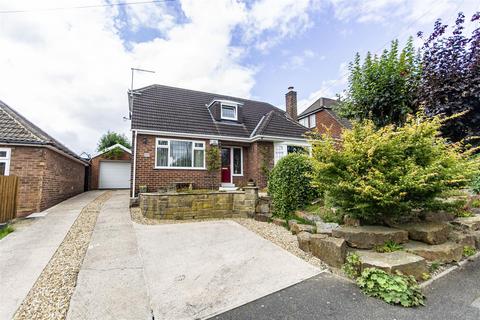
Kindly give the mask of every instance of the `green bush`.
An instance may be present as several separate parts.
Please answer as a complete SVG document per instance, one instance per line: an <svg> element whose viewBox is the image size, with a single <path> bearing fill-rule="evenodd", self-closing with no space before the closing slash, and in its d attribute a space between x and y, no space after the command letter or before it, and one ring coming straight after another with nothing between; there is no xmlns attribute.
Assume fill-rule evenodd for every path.
<svg viewBox="0 0 480 320"><path fill-rule="evenodd" d="M318 196L317 190L311 186L312 178L309 176L312 174L313 168L311 161L306 155L296 153L292 153L280 159L271 172L269 177L268 186L268 191L271 197L274 210L274 215L284 218L297 209L305 207L307 205Z"/></svg>
<svg viewBox="0 0 480 320"><path fill-rule="evenodd" d="M463 255L464 257L468 257L472 256L476 254L476 248L469 246L464 246L463 249Z"/></svg>
<svg viewBox="0 0 480 320"><path fill-rule="evenodd" d="M331 198L334 206L340 208L344 213L368 223L382 223L386 218L393 219L413 215L413 209L427 209L440 202L439 196L444 192L459 189L468 185L479 165L478 161L471 158L468 150L463 152L459 144L450 144L438 135L442 121L439 117L428 118L420 114L416 118L410 117L402 127L390 125L377 129L371 120L354 124L352 130L344 130L342 147L328 135L312 136L314 167L314 183L325 192L325 196Z"/></svg>
<svg viewBox="0 0 480 320"><path fill-rule="evenodd" d="M477 194L480 194L480 173L473 178L471 186L472 191Z"/></svg>
<svg viewBox="0 0 480 320"><path fill-rule="evenodd" d="M357 284L368 296L379 298L390 304L398 304L404 307L413 307L415 306L424 305L424 297L414 277L399 274L395 275L389 274L382 270L374 268L366 268L357 279Z"/></svg>
<svg viewBox="0 0 480 320"><path fill-rule="evenodd" d="M352 279L356 279L360 275L361 267L361 261L359 255L355 253L349 253L346 258L346 262L342 265L342 270L348 277Z"/></svg>

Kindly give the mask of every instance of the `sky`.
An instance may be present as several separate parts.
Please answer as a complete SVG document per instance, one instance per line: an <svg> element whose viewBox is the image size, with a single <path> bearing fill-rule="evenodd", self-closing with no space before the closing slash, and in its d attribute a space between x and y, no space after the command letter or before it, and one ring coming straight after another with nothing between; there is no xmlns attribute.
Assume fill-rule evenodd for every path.
<svg viewBox="0 0 480 320"><path fill-rule="evenodd" d="M123 133L130 137L130 122L125 119L128 115L127 91L131 86L131 67L152 70L156 73L135 72L134 89L156 83L265 101L285 110L285 94L289 86L294 86L298 94L299 113L321 96L333 98L347 87L348 65L358 51L362 56L368 51L380 54L394 38L404 43L409 36L414 36L416 45L422 44L416 37L417 31L430 32L437 18L451 25L460 11L470 18L473 13L480 10L480 2L476 0L266 0L247 1L233 0L168 0L151 3L139 0L63 0L53 1L0 0L0 99L77 153L94 153L99 139L108 130Z"/></svg>

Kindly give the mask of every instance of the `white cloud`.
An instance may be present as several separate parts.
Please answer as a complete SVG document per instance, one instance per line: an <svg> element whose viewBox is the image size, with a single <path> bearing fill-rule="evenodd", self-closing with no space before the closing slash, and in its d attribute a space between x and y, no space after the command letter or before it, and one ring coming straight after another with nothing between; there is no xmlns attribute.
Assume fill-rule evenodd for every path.
<svg viewBox="0 0 480 320"><path fill-rule="evenodd" d="M291 70L302 69L304 68L306 63L313 58L317 59L318 60L324 60L326 57L322 55L318 55L310 49L305 49L301 54L289 56L287 61L282 64L281 67L282 69Z"/></svg>
<svg viewBox="0 0 480 320"><path fill-rule="evenodd" d="M182 22L178 22L164 4L149 4L126 7L128 20L119 20L119 8L103 8L10 14L2 15L0 21L0 63L2 70L0 81L0 98L35 123L78 153L82 151L93 152L100 135L108 130L120 131L129 135L129 122L122 119L128 114L127 91L130 84L130 66L156 70L155 74L135 74L135 87L156 83L160 83L248 97L255 82L254 77L258 67L243 65L242 60L246 53L245 48L232 45L232 35L237 28L250 35L244 39L244 44L260 44L266 32L276 41L304 30L310 22L307 15L309 1L284 0L280 5L264 0L254 3L252 8L234 0L216 0L208 1L182 0L177 9L182 11ZM1 9L48 8L75 6L79 3L58 0L42 1L41 7L37 1L18 1L0 0ZM140 32L145 27L157 29L162 36L147 42L132 42L126 47L120 29L126 26ZM99 4L103 1L91 1L85 4Z"/></svg>

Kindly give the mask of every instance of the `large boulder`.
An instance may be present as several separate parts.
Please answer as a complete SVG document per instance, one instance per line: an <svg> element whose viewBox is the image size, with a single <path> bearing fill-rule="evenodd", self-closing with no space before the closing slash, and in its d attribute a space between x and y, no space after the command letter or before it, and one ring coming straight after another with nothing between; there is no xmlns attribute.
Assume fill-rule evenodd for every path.
<svg viewBox="0 0 480 320"><path fill-rule="evenodd" d="M449 229L448 225L444 223L434 222L419 222L417 223L412 223L404 224L396 226L397 228L408 231L408 235L410 239L420 241L429 244L440 244L445 243L448 239Z"/></svg>
<svg viewBox="0 0 480 320"><path fill-rule="evenodd" d="M449 236L449 240L462 245L465 246L469 246L475 248L476 244L476 238L473 232L457 230L454 230L450 232Z"/></svg>
<svg viewBox="0 0 480 320"><path fill-rule="evenodd" d="M471 217L464 217L466 218L461 217L454 220L452 223L453 224L458 226L465 230L474 231L480 230L480 215L475 215Z"/></svg>
<svg viewBox="0 0 480 320"><path fill-rule="evenodd" d="M295 223L291 225L290 230L294 235L299 234L297 233L304 232L315 233L315 226Z"/></svg>
<svg viewBox="0 0 480 320"><path fill-rule="evenodd" d="M463 254L463 245L452 242L447 242L442 244L436 245L430 245L420 242L412 241L404 245L405 251L418 255L430 261L437 261L443 263L449 263L455 261L461 261Z"/></svg>
<svg viewBox="0 0 480 320"><path fill-rule="evenodd" d="M270 221L274 224L279 226L283 226L281 227L285 226L286 223L284 219L278 218L274 218Z"/></svg>
<svg viewBox="0 0 480 320"><path fill-rule="evenodd" d="M323 261L328 265L333 267L340 268L345 261L346 256L347 252L347 247L345 239L331 237L323 234L315 234L311 235L310 242L310 250L313 255L317 257Z"/></svg>
<svg viewBox="0 0 480 320"><path fill-rule="evenodd" d="M349 246L362 249L371 249L378 245L382 245L388 241L393 241L400 244L408 241L408 232L398 229L379 226L366 226L352 227L345 226L332 230L332 235L338 238L342 238L346 240Z"/></svg>
<svg viewBox="0 0 480 320"><path fill-rule="evenodd" d="M359 250L355 252L359 255L361 262L361 269L376 267L390 273L394 274L398 271L405 275L412 275L418 280L422 279L423 274L428 273L427 265L424 258L417 255L401 251L397 251L389 253L379 253L371 251L365 251Z"/></svg>
<svg viewBox="0 0 480 320"><path fill-rule="evenodd" d="M472 233L475 239L476 244L476 248L479 249L480 249L480 231L476 231Z"/></svg>
<svg viewBox="0 0 480 320"><path fill-rule="evenodd" d="M449 222L454 220L455 219L455 215L456 214L442 210L440 211L428 211L422 214L423 219L428 222Z"/></svg>
<svg viewBox="0 0 480 320"><path fill-rule="evenodd" d="M335 223L317 222L316 225L316 233L321 234L323 234L332 235L332 231L339 228L339 224Z"/></svg>
<svg viewBox="0 0 480 320"><path fill-rule="evenodd" d="M298 244L300 249L306 252L310 252L310 242L311 234L307 232L301 232L297 234L297 238Z"/></svg>

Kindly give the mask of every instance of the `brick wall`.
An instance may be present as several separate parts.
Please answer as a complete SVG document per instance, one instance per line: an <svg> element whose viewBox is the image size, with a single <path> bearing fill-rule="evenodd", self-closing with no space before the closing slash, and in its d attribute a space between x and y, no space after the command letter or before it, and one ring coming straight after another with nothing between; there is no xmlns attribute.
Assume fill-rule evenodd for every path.
<svg viewBox="0 0 480 320"><path fill-rule="evenodd" d="M78 162L68 158L54 151L47 149L44 150L46 163L43 180L41 201L40 206L40 210L43 210L61 202L84 191L85 171L85 166Z"/></svg>
<svg viewBox="0 0 480 320"><path fill-rule="evenodd" d="M155 192L160 188L167 188L174 182L192 182L195 188L217 188L220 184L221 178L220 171L214 173L210 173L206 170L190 169L155 169L155 140L157 136L139 134L137 138L136 169L135 189L137 194L140 186L147 186L148 192ZM260 141L250 144L220 141L220 145L232 147L238 146L243 148L243 176L233 176L233 182L238 186L242 186L246 185L249 179L253 179L262 188L266 186L266 179L261 171L263 153L262 150L265 150L265 155L269 158L267 161L270 168L273 167L274 162L273 157L273 143ZM202 139L197 141L204 141L207 149L210 148L209 139ZM178 137L162 137L158 136L158 138L167 138L178 139Z"/></svg>
<svg viewBox="0 0 480 320"><path fill-rule="evenodd" d="M100 162L103 160L112 160L110 159L104 158L103 154L98 156L91 159L90 182L90 189L94 190L98 189L99 181L99 176ZM117 158L114 160L129 161L132 159L132 155L127 152L123 151L121 155Z"/></svg>
<svg viewBox="0 0 480 320"><path fill-rule="evenodd" d="M330 134L335 138L340 138L341 136L342 131L343 127L333 116L323 109L322 111L318 112L315 114L316 118L316 127L320 133L325 133L327 130L327 128L330 128Z"/></svg>
<svg viewBox="0 0 480 320"><path fill-rule="evenodd" d="M84 166L51 150L41 147L31 147L3 145L2 147L11 148L10 175L14 175L19 177L19 188L17 216L24 216L33 212L41 211L76 194L83 192L84 184Z"/></svg>

